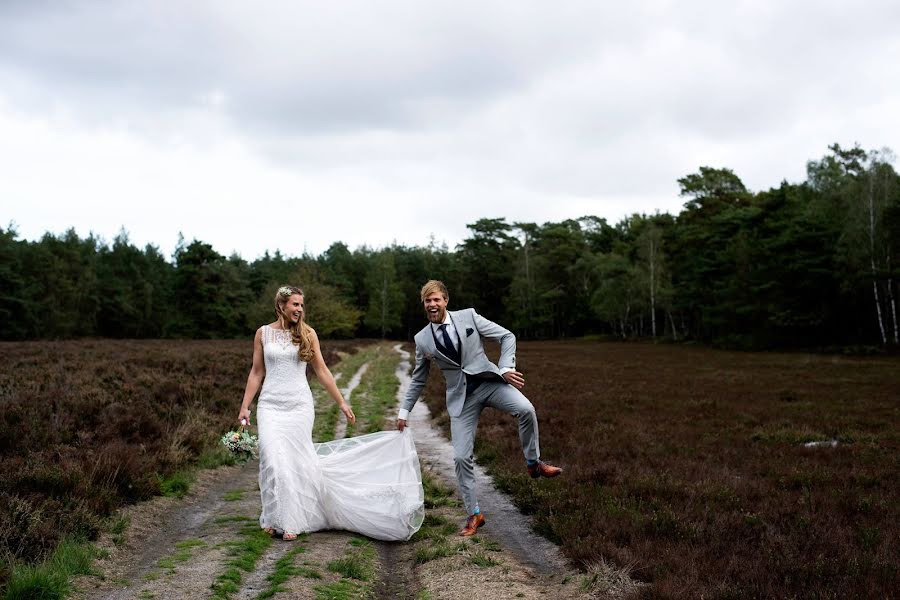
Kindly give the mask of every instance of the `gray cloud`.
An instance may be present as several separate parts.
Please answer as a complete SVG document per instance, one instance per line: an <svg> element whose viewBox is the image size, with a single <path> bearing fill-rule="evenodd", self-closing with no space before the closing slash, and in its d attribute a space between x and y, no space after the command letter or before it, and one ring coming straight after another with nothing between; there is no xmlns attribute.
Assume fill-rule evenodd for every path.
<svg viewBox="0 0 900 600"><path fill-rule="evenodd" d="M900 83L892 74L900 60L900 4L873 0L851 6L841 2L677 2L650 0L621 6L586 1L557 4L511 2L286 2L257 5L235 2L5 2L0 5L0 110L88 140L122 134L164 155L188 150L215 158L223 147L237 146L273 169L268 176L247 170L246 177L301 175L334 196L332 202L369 195L398 202L405 214L428 220L429 209L416 206L415 198L453 202L461 219L507 214L512 221L576 217L591 209L615 222L629 211L679 210L676 179L704 164L732 167L754 189L802 177L805 160L824 154L828 143L858 141L866 147L895 146L900 132ZM167 194L196 186L182 173L164 173L177 182ZM465 234L463 222L421 229ZM31 190L23 179L16 190Z"/></svg>

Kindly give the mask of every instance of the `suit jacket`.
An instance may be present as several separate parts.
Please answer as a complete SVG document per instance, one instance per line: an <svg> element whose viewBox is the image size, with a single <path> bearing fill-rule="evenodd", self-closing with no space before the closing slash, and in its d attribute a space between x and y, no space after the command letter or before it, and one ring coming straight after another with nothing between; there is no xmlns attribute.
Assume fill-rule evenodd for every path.
<svg viewBox="0 0 900 600"><path fill-rule="evenodd" d="M461 365L439 351L430 322L415 335L416 351L416 361L412 376L412 380L402 405L404 409L411 410L420 396L426 384L432 361L438 365L444 375L447 384L446 395L448 414L452 417L459 417L465 401L467 385L466 376L494 379L501 377L501 370L515 369L516 338L510 331L478 314L473 308L456 311L448 311L460 343ZM484 351L483 338L498 340L501 347L499 366L489 361Z"/></svg>

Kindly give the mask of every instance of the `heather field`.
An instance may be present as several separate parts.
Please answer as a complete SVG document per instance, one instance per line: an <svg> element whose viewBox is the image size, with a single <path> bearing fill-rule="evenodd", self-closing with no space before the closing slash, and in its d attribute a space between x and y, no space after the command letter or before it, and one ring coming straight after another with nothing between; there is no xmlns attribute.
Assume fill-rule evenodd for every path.
<svg viewBox="0 0 900 600"><path fill-rule="evenodd" d="M62 539L92 539L118 506L162 494L182 494L189 486L195 466L215 466L229 460L217 447L218 438L234 423L252 357L252 341L139 341L89 340L79 341L0 343L0 420L5 428L0 440L0 516L0 588L13 561L31 562L46 557ZM328 343L324 349L328 363L334 363L339 349L352 350L354 343Z"/></svg>
<svg viewBox="0 0 900 600"><path fill-rule="evenodd" d="M479 429L478 457L523 510L534 515L538 530L560 544L569 559L586 566L603 560L631 569L634 578L651 583L642 593L647 598L853 597L890 598L900 587L900 550L900 361L896 358L856 358L802 354L738 353L686 346L585 342L520 343L517 362L527 378L526 391L539 413L543 457L567 469L562 478L534 483L525 475L513 419L495 411L484 412ZM446 424L442 408L443 381L439 374L432 373L427 395L432 411ZM826 442L809 448L807 442Z"/></svg>
<svg viewBox="0 0 900 600"><path fill-rule="evenodd" d="M900 507L900 361L896 358L854 358L803 354L735 353L688 346L589 342L539 342L519 344L518 363L527 378L526 392L539 410L543 456L567 469L562 478L534 482L525 475L512 418L486 410L479 429L478 457L499 483L572 562L593 572L602 561L631 570L647 598L844 597L888 597L900 586L898 546ZM249 368L251 341L83 341L0 343L0 413L6 432L0 439L0 588L12 563L43 558L63 539L88 539L115 526L108 517L121 505L163 494L178 494L189 488L194 467L220 465L226 458L215 450L218 436L232 424ZM445 425L442 376L434 371L426 395L438 422ZM327 345L328 362L335 363L337 350L352 350L359 341ZM353 371L357 356L338 364ZM332 423L327 410L317 417L321 423Z"/></svg>

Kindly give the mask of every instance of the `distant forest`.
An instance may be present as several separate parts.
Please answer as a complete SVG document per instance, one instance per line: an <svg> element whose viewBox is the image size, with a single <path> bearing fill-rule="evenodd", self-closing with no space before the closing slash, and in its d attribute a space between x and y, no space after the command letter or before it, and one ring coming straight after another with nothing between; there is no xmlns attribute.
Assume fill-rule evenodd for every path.
<svg viewBox="0 0 900 600"><path fill-rule="evenodd" d="M613 225L593 216L540 225L485 218L469 225L469 236L457 246L350 248L338 241L319 256L288 257L276 252L248 262L237 255L225 257L203 241L180 241L170 261L155 246L135 247L123 230L110 244L92 235L82 240L73 230L32 242L19 239L13 225L0 230L0 339L49 339L94 336L121 338L248 338L259 325L272 319L272 298L277 287L286 282L305 288L308 320L324 337L383 337L409 339L425 323L418 288L429 278L443 279L451 291L451 309L471 306L526 339L596 336L700 341L728 347L754 349L801 347L895 347L899 344L897 304L900 275L900 186L890 150L870 151L833 145L822 159L807 162L807 180L752 193L731 170L704 167L678 181L685 204L679 214L632 215Z"/></svg>

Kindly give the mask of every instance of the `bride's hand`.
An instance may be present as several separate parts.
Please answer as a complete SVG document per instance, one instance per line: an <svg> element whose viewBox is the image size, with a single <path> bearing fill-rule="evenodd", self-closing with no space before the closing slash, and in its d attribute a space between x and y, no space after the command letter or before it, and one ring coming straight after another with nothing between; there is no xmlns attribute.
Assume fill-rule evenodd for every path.
<svg viewBox="0 0 900 600"><path fill-rule="evenodd" d="M239 424L242 420L246 420L246 425L250 425L250 413L249 409L242 409L239 413L238 420Z"/></svg>
<svg viewBox="0 0 900 600"><path fill-rule="evenodd" d="M351 423L355 423L356 419L355 415L352 409L346 402L341 402L340 408L343 413L347 419Z"/></svg>

